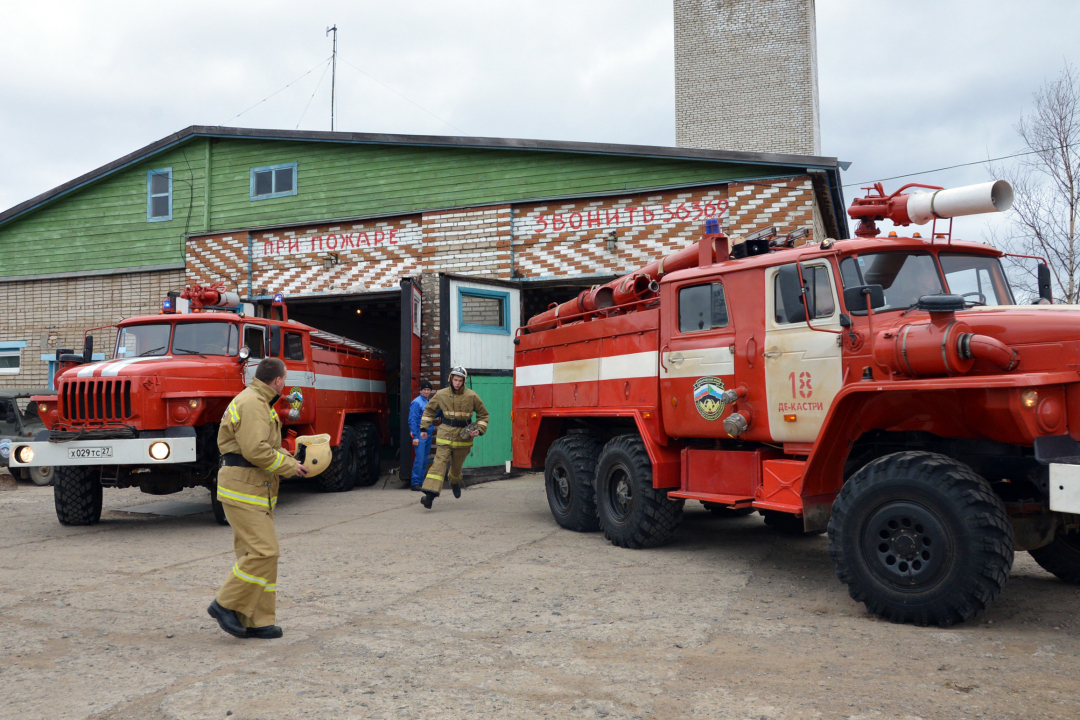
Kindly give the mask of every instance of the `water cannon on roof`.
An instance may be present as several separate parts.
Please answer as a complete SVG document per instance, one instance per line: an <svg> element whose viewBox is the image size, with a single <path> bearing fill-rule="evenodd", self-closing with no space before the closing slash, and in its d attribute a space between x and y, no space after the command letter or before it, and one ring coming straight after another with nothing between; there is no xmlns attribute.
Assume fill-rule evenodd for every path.
<svg viewBox="0 0 1080 720"><path fill-rule="evenodd" d="M860 221L854 233L859 237L876 237L880 234L875 222L887 220L898 226L921 225L933 221L977 214L1008 211L1013 203L1013 189L1007 181L998 180L946 190L941 187L910 182L886 197L881 182L866 188L867 196L853 200L848 212L850 218ZM904 193L908 188L921 188L930 192Z"/></svg>

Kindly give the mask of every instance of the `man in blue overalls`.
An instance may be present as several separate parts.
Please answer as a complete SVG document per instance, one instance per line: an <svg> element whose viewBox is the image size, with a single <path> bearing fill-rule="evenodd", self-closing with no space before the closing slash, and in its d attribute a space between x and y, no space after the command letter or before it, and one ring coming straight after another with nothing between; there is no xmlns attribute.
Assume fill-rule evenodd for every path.
<svg viewBox="0 0 1080 720"><path fill-rule="evenodd" d="M433 392L431 383L425 380L420 383L420 395L411 402L410 407L408 421L415 456L411 476L411 490L421 492L427 469L431 461L430 453L432 440L431 434L425 439L421 439L420 420Z"/></svg>

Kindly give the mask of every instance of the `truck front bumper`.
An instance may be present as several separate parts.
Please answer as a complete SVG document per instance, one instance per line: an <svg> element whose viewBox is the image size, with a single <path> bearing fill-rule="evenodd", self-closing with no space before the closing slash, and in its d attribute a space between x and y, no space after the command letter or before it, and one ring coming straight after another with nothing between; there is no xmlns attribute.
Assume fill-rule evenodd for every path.
<svg viewBox="0 0 1080 720"><path fill-rule="evenodd" d="M127 439L91 440L60 442L12 442L9 462L11 467L96 465L115 466L144 466L196 462L196 439L193 435L189 437L166 437Z"/></svg>

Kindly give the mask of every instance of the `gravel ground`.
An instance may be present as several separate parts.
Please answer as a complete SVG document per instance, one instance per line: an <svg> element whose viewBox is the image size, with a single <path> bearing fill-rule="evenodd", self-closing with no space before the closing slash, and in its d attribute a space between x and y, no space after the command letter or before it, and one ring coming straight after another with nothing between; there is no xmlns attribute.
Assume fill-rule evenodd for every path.
<svg viewBox="0 0 1080 720"><path fill-rule="evenodd" d="M221 632L204 610L232 564L230 529L214 525L204 489L156 499L132 490L106 491L102 523L88 528L62 528L55 519L50 489L24 484L0 497L0 718L532 718L536 717L635 718L1080 718L1078 590L1040 570L1025 552L1018 554L1011 581L993 609L976 622L945 630L896 625L868 616L834 577L824 537L792 539L774 534L755 516L721 521L691 502L673 544L659 550L633 551L612 547L600 534L578 534L558 529L549 514L540 475L473 486L457 501L447 493L425 512L416 493L378 486L340 495L321 494L304 485L285 486L276 518L282 547L277 616L286 633L280 641L237 640ZM206 503L206 512L181 518L128 513L124 509L162 499Z"/></svg>

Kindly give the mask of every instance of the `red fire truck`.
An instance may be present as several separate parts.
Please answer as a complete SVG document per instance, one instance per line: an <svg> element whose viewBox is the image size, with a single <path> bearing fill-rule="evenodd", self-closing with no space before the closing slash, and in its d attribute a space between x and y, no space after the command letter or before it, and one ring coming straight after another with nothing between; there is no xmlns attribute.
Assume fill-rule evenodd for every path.
<svg viewBox="0 0 1080 720"><path fill-rule="evenodd" d="M1080 579L1080 308L1050 304L1049 269L1039 262L1039 304L1019 306L1001 265L1002 252L984 244L956 241L936 224L943 218L1009 209L1013 190L1001 181L952 190L918 186L923 191L886 194L880 184L852 204L848 214L860 221L855 239L805 244L764 231L732 246L714 222L694 245L532 318L516 339L512 450L516 467L543 468L550 508L559 525L579 532L601 529L612 544L635 549L667 543L681 520L685 500L697 500L723 516L758 511L773 529L794 534L828 532L837 575L872 613L898 621L945 625L971 618L991 604L1008 578L1015 550L1028 550L1040 565L1069 583ZM881 237L876 223L887 219L900 226L936 222L930 237Z"/></svg>
<svg viewBox="0 0 1080 720"><path fill-rule="evenodd" d="M388 440L388 410L385 361L374 348L291 321L281 295L275 296L270 318L254 317L253 307L222 287L194 287L164 300L161 314L129 318L118 324L113 359L92 363L93 337L88 330L82 355L64 349L57 353L56 395L32 398L47 428L32 442L17 443L11 450L11 466L54 466L54 497L59 522L66 525L88 525L100 520L104 487L137 487L148 494L163 495L198 486L210 488L216 519L224 525L225 515L215 496L219 455L216 440L219 424L229 402L244 388L262 357L279 357L287 367L287 387L275 407L286 431L284 446L292 451L295 436L328 433L333 450L332 465L316 479L324 491L338 492L374 483L378 476L380 443Z"/></svg>

